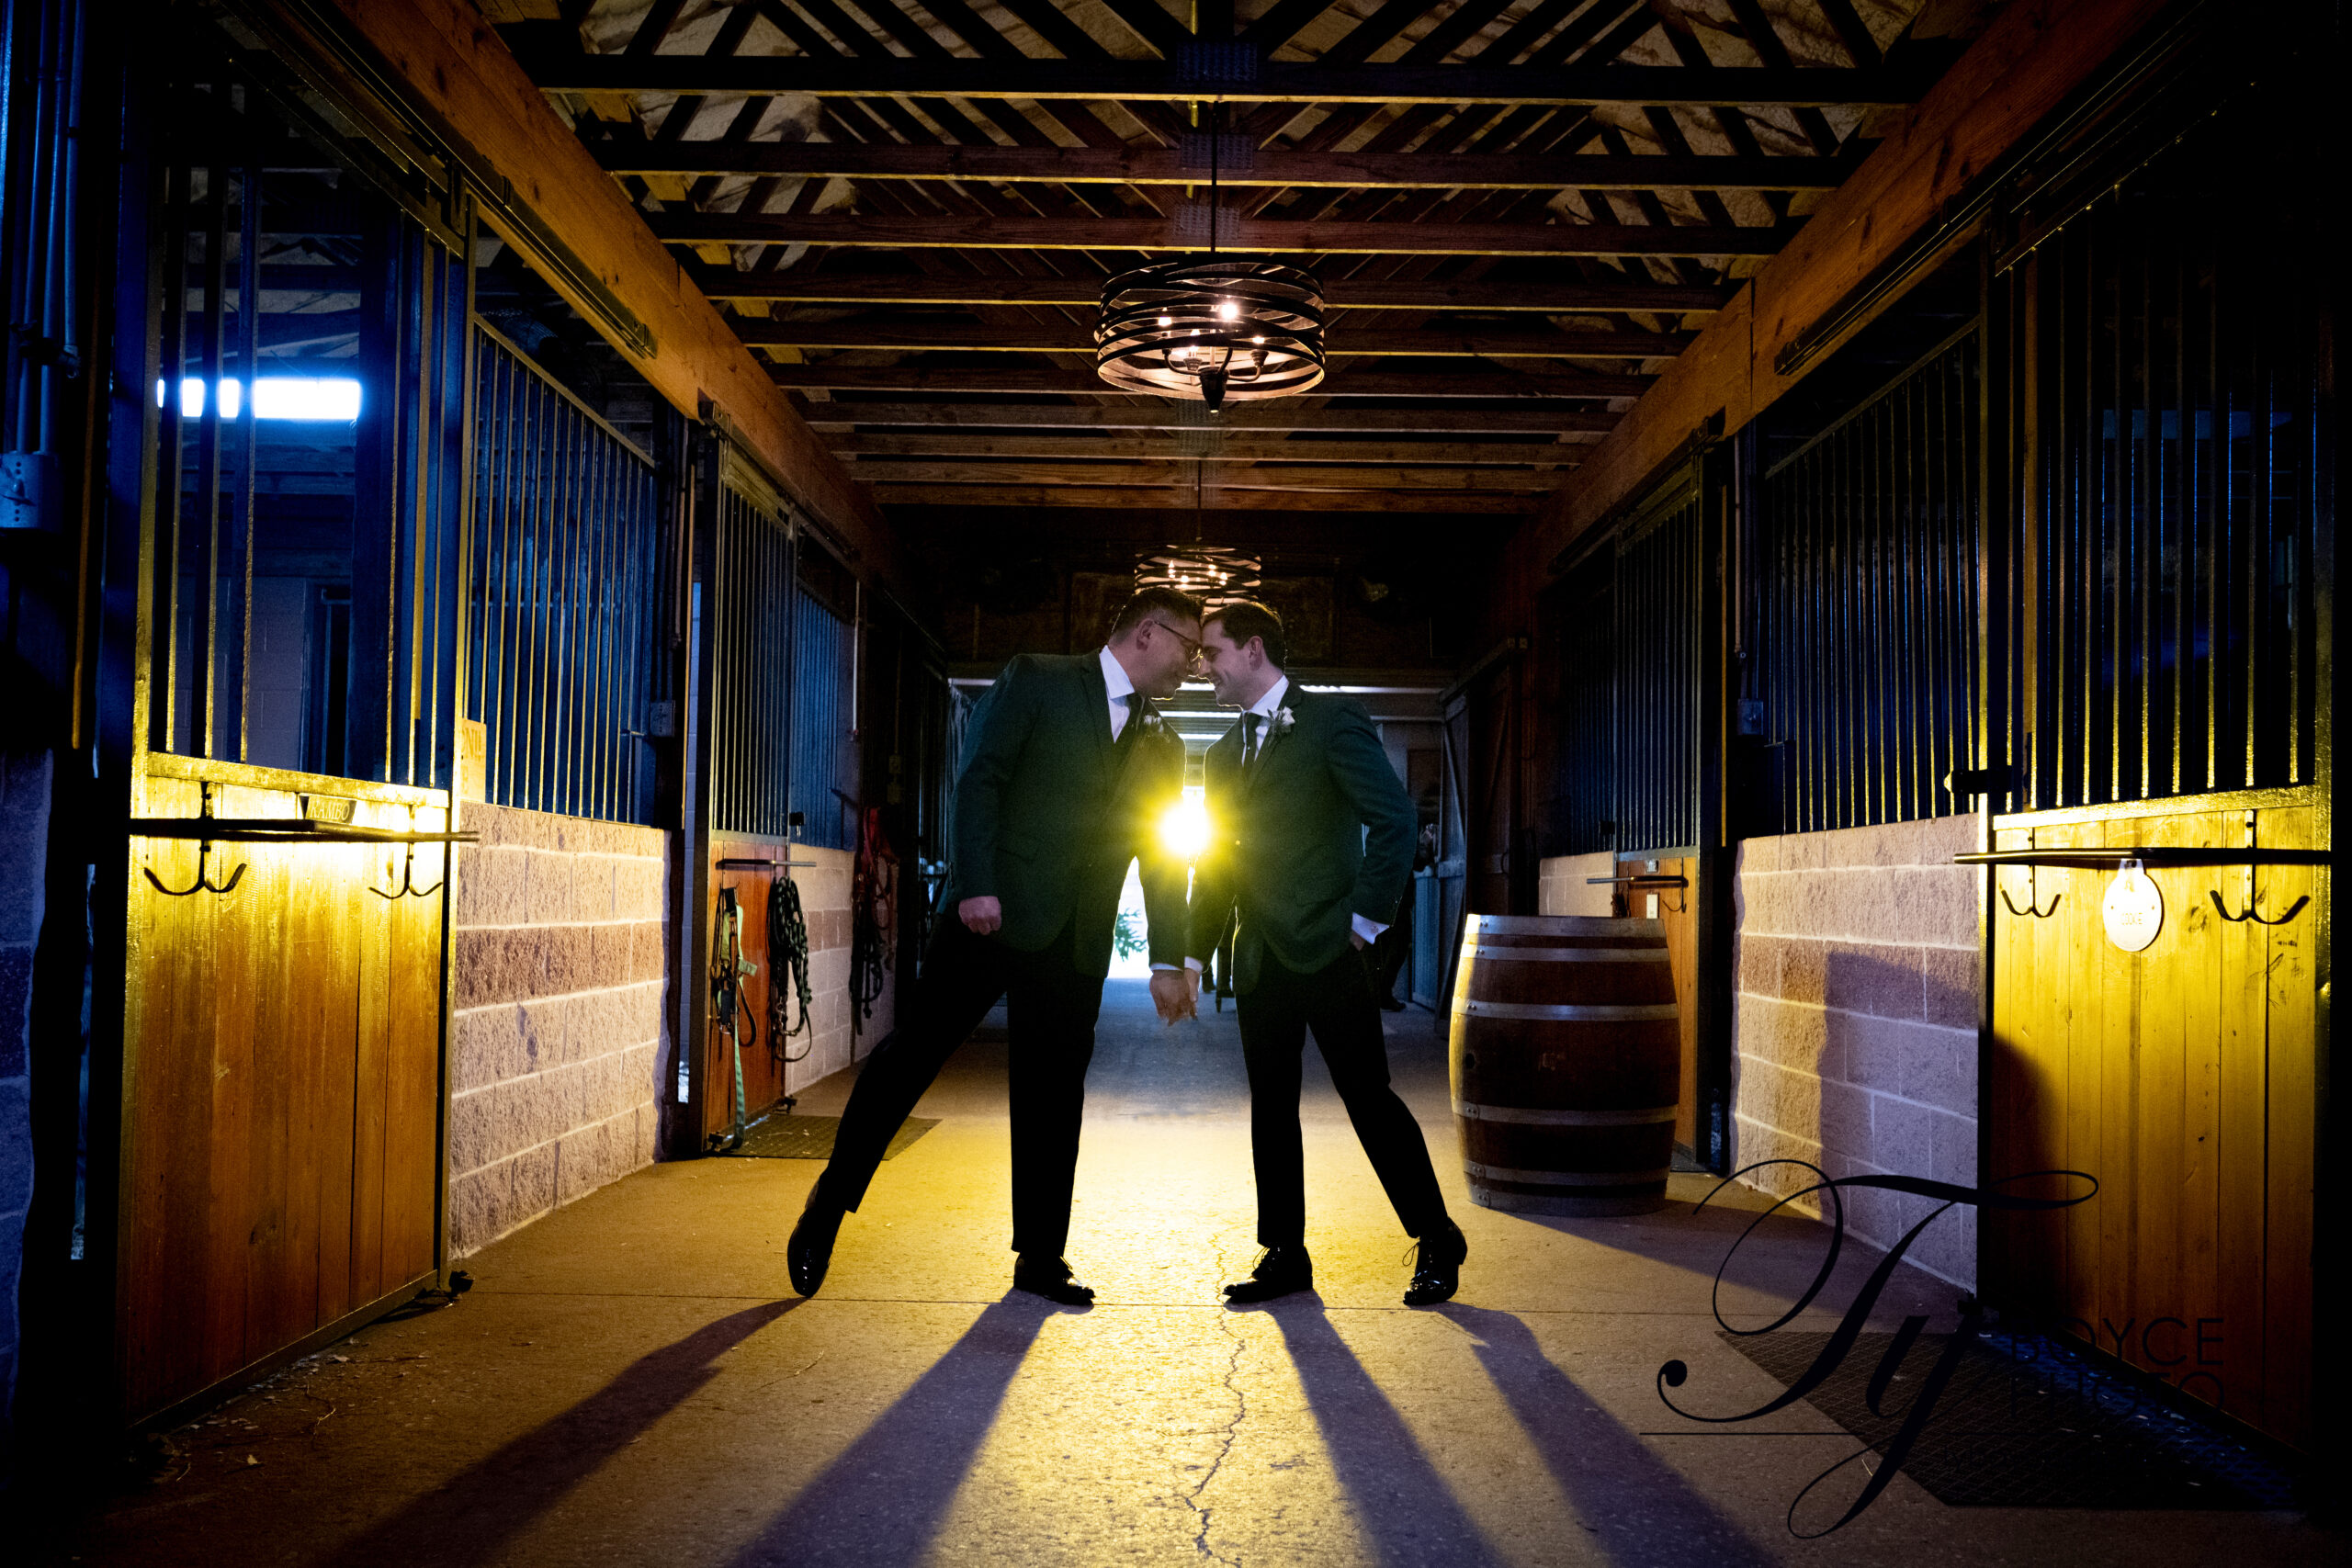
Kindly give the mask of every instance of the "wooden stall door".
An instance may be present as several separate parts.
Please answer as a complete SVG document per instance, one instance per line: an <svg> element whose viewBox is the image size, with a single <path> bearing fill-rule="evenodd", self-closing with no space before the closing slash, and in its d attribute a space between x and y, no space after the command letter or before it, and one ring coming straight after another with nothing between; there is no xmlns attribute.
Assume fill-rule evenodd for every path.
<svg viewBox="0 0 2352 1568"><path fill-rule="evenodd" d="M2324 928L2324 874L2307 867L2263 866L2256 874L2260 913L2277 919L2308 894L2312 902L2278 926L2221 919L2208 893L2218 892L2233 915L2244 908L2244 871L2227 865L2153 870L2165 904L2163 930L2143 953L2124 953L2107 940L2100 909L2113 874L2102 870L2001 869L1999 885L2020 909L2031 895L2047 918L2014 917L1995 898L1993 1042L1985 1075L1986 1179L2041 1169L2081 1169L2099 1180L2095 1200L2051 1215L1987 1218L1982 1245L1985 1291L1993 1304L2030 1314L2291 1445L2307 1446L2312 1431L2316 939ZM1995 848L2050 850L2122 845L2241 847L2252 805L2258 843L2272 849L2315 849L2309 791L2249 796L2001 819Z"/></svg>
<svg viewBox="0 0 2352 1568"><path fill-rule="evenodd" d="M1693 855L1654 857L1635 854L1619 858L1615 874L1622 878L1648 877L1682 878L1684 886L1647 888L1627 882L1609 890L1618 917L1659 919L1666 938L1679 1010L1680 1054L1676 1123L1676 1145L1684 1154L1697 1159L1704 1154L1698 1108L1700 1013L1698 942L1702 892L1700 857Z"/></svg>
<svg viewBox="0 0 2352 1568"><path fill-rule="evenodd" d="M125 1420L148 1420L271 1359L371 1314L432 1280L437 1262L445 847L420 844L409 885L435 892L391 898L408 871L399 846L215 842L202 869L219 891L166 896L196 885L201 849L196 841L133 837L127 873L131 883L119 1352ZM446 795L332 779L308 781L314 788L255 787L261 770L156 756L145 784L142 817L199 818L209 787L216 818L348 818L358 826L438 831L447 824Z"/></svg>

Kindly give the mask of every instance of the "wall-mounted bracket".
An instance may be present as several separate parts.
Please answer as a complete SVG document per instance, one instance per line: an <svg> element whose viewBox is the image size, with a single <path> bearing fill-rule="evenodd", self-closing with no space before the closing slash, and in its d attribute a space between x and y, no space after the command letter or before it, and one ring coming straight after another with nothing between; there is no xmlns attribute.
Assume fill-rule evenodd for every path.
<svg viewBox="0 0 2352 1568"><path fill-rule="evenodd" d="M2045 919L2054 914L2064 895L2055 893L2047 909L2039 907L2037 866L2035 863L2027 863L2028 879L2026 905L2022 909L2011 899L2006 887L2000 884L1998 871L1995 871L1995 885L2003 903L2013 916L2023 918ZM2030 852L2034 834L2029 829L2028 843Z"/></svg>
<svg viewBox="0 0 2352 1568"><path fill-rule="evenodd" d="M2217 913L2225 920L2234 923L2250 921L2266 926L2282 925L2293 919L2311 901L2308 895L2300 897L2282 913L2275 917L2264 917L2257 912L2260 897L2256 885L2257 857L2260 853L2256 847L2256 812L2250 809L2244 813L2245 849L2242 896L2244 908L2237 914L2231 913L2218 890L2209 890L2209 897Z"/></svg>
<svg viewBox="0 0 2352 1568"><path fill-rule="evenodd" d="M213 816L215 784L207 781L201 784L202 796L199 818L184 824L196 831L175 836L198 838L199 846L198 870L194 885L179 890L165 886L151 867L142 867L142 874L158 893L173 897L185 897L207 891L225 896L238 885L247 866L242 862L222 884L211 881L208 864L215 843L217 820Z"/></svg>

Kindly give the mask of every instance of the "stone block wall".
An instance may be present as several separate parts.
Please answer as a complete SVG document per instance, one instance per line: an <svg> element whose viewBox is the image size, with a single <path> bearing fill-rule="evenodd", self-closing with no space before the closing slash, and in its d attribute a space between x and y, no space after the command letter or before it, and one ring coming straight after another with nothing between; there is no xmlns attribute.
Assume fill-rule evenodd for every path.
<svg viewBox="0 0 2352 1568"><path fill-rule="evenodd" d="M1978 872L1951 863L1951 855L1975 848L1976 818L1957 817L1869 828L1746 840L1736 871L1735 1166L1784 1156L1812 1161L1832 1177L1893 1172L1972 1184L1977 1176ZM1962 1286L1974 1282L1974 1214L1964 1207L1943 1215L1907 1256L1930 1270ZM1881 1192L1844 1192L1849 1231L1883 1248L1928 1211L1922 1201ZM1790 1191L1803 1174L1781 1168L1758 1179L1773 1191Z"/></svg>
<svg viewBox="0 0 2352 1568"><path fill-rule="evenodd" d="M16 1380L19 1337L18 1289L26 1221L34 1182L30 1108L30 1014L35 953L43 919L52 758L46 751L0 759L0 1452L5 1452Z"/></svg>
<svg viewBox="0 0 2352 1568"><path fill-rule="evenodd" d="M482 837L462 853L458 869L449 1159L450 1253L461 1257L557 1207L651 1162L657 1144L660 1077L667 1057L667 837L658 829L523 811L467 801L460 824Z"/></svg>

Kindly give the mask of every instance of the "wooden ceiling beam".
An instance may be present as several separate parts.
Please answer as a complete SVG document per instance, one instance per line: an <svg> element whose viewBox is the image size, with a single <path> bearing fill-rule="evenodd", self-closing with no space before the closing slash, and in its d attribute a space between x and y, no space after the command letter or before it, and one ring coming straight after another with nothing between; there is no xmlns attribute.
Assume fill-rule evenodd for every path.
<svg viewBox="0 0 2352 1568"><path fill-rule="evenodd" d="M769 374L778 386L790 389L825 389L958 394L1077 395L1162 400L1153 394L1123 391L1106 385L1091 369L1033 368L1005 357L990 364L957 367L900 366L771 365ZM1530 399L1616 399L1640 397L1657 378L1640 375L1543 375L1523 369L1476 374L1365 371L1341 367L1314 389L1317 397Z"/></svg>
<svg viewBox="0 0 2352 1568"><path fill-rule="evenodd" d="M798 304L1049 305L1094 308L1107 278L1097 273L1061 277L990 277L860 273L744 273L729 267L690 266L693 280L709 299ZM1681 312L1719 310L1736 291L1732 285L1351 279L1334 278L1324 283L1326 305L1332 310L1570 313L1651 311Z"/></svg>
<svg viewBox="0 0 2352 1568"><path fill-rule="evenodd" d="M1470 468L1356 467L1314 468L1283 465L1251 468L1227 465L1204 479L1209 489L1313 491L1360 490L1543 492L1556 489L1562 479L1557 470ZM870 483L936 483L965 484L1193 486L1196 465L1022 461L991 462L910 459L854 464L859 477Z"/></svg>
<svg viewBox="0 0 2352 1568"><path fill-rule="evenodd" d="M933 434L847 436L829 443L836 457L892 458L927 457L1073 460L1115 458L1157 462L1333 463L1384 466L1423 464L1467 467L1507 465L1559 470L1577 466L1589 446L1521 440L1481 443L1451 436L1425 441L1283 441L1275 434L1239 440L1218 434L1203 452L1182 451L1187 432L1141 436L1027 435ZM851 467L854 477L888 473L891 469L859 462Z"/></svg>
<svg viewBox="0 0 2352 1568"><path fill-rule="evenodd" d="M1219 168L1219 181L1225 187L1462 189L1641 189L1787 190L1833 188L1857 165L1852 159L1801 156L1634 156L1348 152L1297 152L1268 148L1236 168ZM590 146L605 167L616 175L746 175L882 180L965 180L1150 186L1200 186L1209 172L1196 152L1179 147L1056 148L707 141L670 143L608 141Z"/></svg>
<svg viewBox="0 0 2352 1568"><path fill-rule="evenodd" d="M1281 220L1242 219L1218 224L1220 249L1279 254L1585 256L1589 257L1773 255L1784 248L1802 226L1787 223L1754 227ZM1206 230L1169 218L1036 218L982 215L915 216L838 212L817 214L658 213L646 215L655 232L671 244L767 243L892 249L1053 250L1205 254L1210 248Z"/></svg>
<svg viewBox="0 0 2352 1568"><path fill-rule="evenodd" d="M1595 439L1615 426L1619 414L1584 410L1366 409L1325 405L1311 397L1267 400L1230 405L1212 419L1196 405L1180 405L1159 400L1119 405L1048 405L801 402L800 409L811 427L828 432L860 427L921 426L943 429L1085 429L1126 431L1340 432L1442 435L1457 441L1477 434L1537 434Z"/></svg>
<svg viewBox="0 0 2352 1568"><path fill-rule="evenodd" d="M1246 80L1210 80L1161 61L918 59L869 57L848 62L802 56L532 55L525 63L544 92L867 97L884 96L1188 103L1212 97L1235 103L1726 107L1907 106L1929 83L1915 71L1887 70L1607 64L1566 66L1328 65L1313 62L1261 62Z"/></svg>
<svg viewBox="0 0 2352 1568"><path fill-rule="evenodd" d="M992 324L895 316L874 321L812 322L746 317L734 324L740 341L752 347L1091 354L1095 350L1091 328L1084 323ZM1507 331L1419 329L1377 330L1366 334L1334 334L1339 352L1424 357L1523 358L1585 360L1670 358L1689 344L1693 333L1621 331Z"/></svg>
<svg viewBox="0 0 2352 1568"><path fill-rule="evenodd" d="M1197 498L1193 485L1149 488L1141 486L979 485L933 483L887 483L872 486L879 504L958 507L1077 507L1130 512L1158 509L1192 513ZM1526 515L1533 511L1541 499L1536 495L1514 492L1328 491L1308 492L1213 489L1215 511L1327 512L1475 515Z"/></svg>

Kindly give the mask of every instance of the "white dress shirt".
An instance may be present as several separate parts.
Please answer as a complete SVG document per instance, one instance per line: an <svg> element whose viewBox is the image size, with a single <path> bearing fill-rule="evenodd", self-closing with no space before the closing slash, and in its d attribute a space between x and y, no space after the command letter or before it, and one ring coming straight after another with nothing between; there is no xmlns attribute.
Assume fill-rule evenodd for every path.
<svg viewBox="0 0 2352 1568"><path fill-rule="evenodd" d="M1259 700L1242 711L1260 716L1256 748L1261 755L1273 737L1273 716L1282 706L1289 686L1287 675L1280 674ZM1360 914L1351 914L1351 929L1368 946L1388 927L1371 920ZM1204 960L1187 957L1187 967L1197 971L1204 968Z"/></svg>
<svg viewBox="0 0 2352 1568"><path fill-rule="evenodd" d="M1114 741L1120 737L1129 717L1135 686L1124 668L1110 649L1106 645L1099 655L1105 682L1112 735Z"/></svg>

